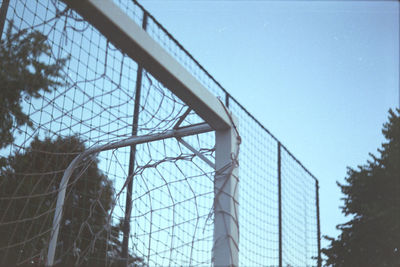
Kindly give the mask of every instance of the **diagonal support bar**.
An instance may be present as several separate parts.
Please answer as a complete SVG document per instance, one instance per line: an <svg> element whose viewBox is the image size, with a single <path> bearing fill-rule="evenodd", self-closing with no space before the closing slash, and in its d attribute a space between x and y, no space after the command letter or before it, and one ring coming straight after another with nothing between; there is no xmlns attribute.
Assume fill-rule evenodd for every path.
<svg viewBox="0 0 400 267"><path fill-rule="evenodd" d="M215 169L215 164L202 154L197 150L194 148L188 143L181 138L177 138L178 141L188 149L200 158L205 162L211 167L214 169Z"/></svg>
<svg viewBox="0 0 400 267"><path fill-rule="evenodd" d="M71 177L74 170L81 160L86 157L93 154L108 150L150 142L174 137L176 138L213 131L213 129L206 123L200 123L202 124L193 125L172 130L161 133L142 136L134 136L118 142L97 146L90 148L76 156L65 171L59 186L59 192L57 198L56 208L53 220L53 224L46 262L46 266L54 266L54 259L59 230L62 214L66 191L70 177Z"/></svg>
<svg viewBox="0 0 400 267"><path fill-rule="evenodd" d="M178 121L174 126L173 129L178 129L181 124L185 119L189 113L190 113L191 109L192 108L188 107L184 114L181 116L180 117Z"/></svg>

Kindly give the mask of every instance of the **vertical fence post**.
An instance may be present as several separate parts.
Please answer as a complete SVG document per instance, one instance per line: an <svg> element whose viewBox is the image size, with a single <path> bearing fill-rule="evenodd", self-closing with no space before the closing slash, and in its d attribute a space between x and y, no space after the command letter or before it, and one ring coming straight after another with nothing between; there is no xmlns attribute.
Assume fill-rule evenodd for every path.
<svg viewBox="0 0 400 267"><path fill-rule="evenodd" d="M132 209L132 197L133 181L133 177L135 161L136 149L136 145L132 145L130 149L129 167L127 179L130 179L127 186L127 190L124 221L123 228L122 255L121 255L125 266L129 266L129 247L130 225L130 220ZM135 100L133 116L132 131L132 136L137 136L138 127L139 113L141 92L143 69L142 65L138 65L135 90ZM144 12L142 22L142 27L145 31L147 27L147 20L148 16L146 12Z"/></svg>
<svg viewBox="0 0 400 267"><path fill-rule="evenodd" d="M321 249L321 242L320 223L320 219L319 200L319 184L318 180L315 180L316 184L316 203L317 221L317 233L318 249L318 253L317 266L320 267L322 266Z"/></svg>
<svg viewBox="0 0 400 267"><path fill-rule="evenodd" d="M238 173L237 155L239 151L238 135L235 128L231 127L230 129L224 130L218 130L215 132L216 138L216 144L215 159L216 171L214 181L214 239L212 261L214 266L222 267L233 266L238 266L239 238L238 205L238 184L239 180ZM232 122L236 125L237 120L232 116Z"/></svg>
<svg viewBox="0 0 400 267"><path fill-rule="evenodd" d="M9 0L3 0L0 10L0 40L4 29L4 26L6 18L9 5Z"/></svg>
<svg viewBox="0 0 400 267"><path fill-rule="evenodd" d="M279 216L278 214L279 220L279 267L282 267L282 203L281 180L281 144L282 143L278 142L278 157L277 161L278 167L278 200Z"/></svg>

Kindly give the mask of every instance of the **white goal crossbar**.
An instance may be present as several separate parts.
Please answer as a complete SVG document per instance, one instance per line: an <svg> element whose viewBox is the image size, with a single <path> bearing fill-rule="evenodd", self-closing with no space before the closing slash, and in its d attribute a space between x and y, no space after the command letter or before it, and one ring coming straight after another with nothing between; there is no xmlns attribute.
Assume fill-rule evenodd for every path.
<svg viewBox="0 0 400 267"><path fill-rule="evenodd" d="M83 1L69 0L63 0L68 6L80 14L83 18L94 26L112 43L136 62L198 114L207 124L189 127L182 129L168 131L158 135L132 137L123 141L89 149L75 158L66 171L60 185L61 192L59 193L53 225L53 231L46 265L53 265L57 237L67 182L72 173L75 165L81 158L97 152L171 137L182 137L183 132L197 134L203 131L215 130L215 168L216 174L214 180L214 232L212 254L212 262L214 266L238 266L239 234L238 211L238 157L240 138L237 129L237 120L214 95L209 91L172 56L153 39L111 0L87 0Z"/></svg>
<svg viewBox="0 0 400 267"><path fill-rule="evenodd" d="M62 0L70 7L76 11L95 27L117 47L133 59L192 109L214 129L227 129L231 127L231 120L218 99L210 92L191 74L186 69L152 38L111 0L87 0L83 1L69 0Z"/></svg>

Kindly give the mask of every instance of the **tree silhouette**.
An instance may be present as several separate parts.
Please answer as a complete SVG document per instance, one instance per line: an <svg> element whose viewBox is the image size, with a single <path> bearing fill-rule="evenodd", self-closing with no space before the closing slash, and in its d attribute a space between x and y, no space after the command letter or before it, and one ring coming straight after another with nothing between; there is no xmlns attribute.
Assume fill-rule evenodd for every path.
<svg viewBox="0 0 400 267"><path fill-rule="evenodd" d="M59 78L62 78L62 70L68 58L63 58L57 59L47 64L45 60L51 58L51 48L47 43L47 37L38 31L31 31L23 30L13 33L13 23L10 22L4 38L0 40L0 149L14 142L13 132L12 129L26 124L32 127L32 122L27 114L24 113L21 104L23 99L37 98L41 97L43 92L50 92L56 88L64 85Z"/></svg>
<svg viewBox="0 0 400 267"><path fill-rule="evenodd" d="M389 122L384 124L382 132L387 142L383 143L378 157L370 154L371 158L365 165L359 166L357 170L349 168L347 173L346 184L338 184L345 196L342 211L346 216L353 216L349 222L336 226L341 232L337 239L326 237L330 242L330 246L321 251L327 256L326 265L331 266L356 267L381 266L400 266L400 115L400 110L395 111L389 110Z"/></svg>
<svg viewBox="0 0 400 267"><path fill-rule="evenodd" d="M46 254L54 212L55 203L62 174L77 154L85 149L84 143L75 136L59 137L55 140L48 138L42 141L36 137L27 150L8 158L6 170L0 174L0 217L0 247L5 249L0 251L0 257L3 261L1 265L8 266L35 261L42 262ZM121 225L111 226L109 214L113 204L113 195L112 182L98 169L98 160L92 157L83 160L75 170L68 187L60 228L56 258L59 259L59 264L64 266L83 265L95 266L116 265L120 256L120 239ZM142 263L142 259L131 256L130 261L138 264Z"/></svg>
<svg viewBox="0 0 400 267"><path fill-rule="evenodd" d="M0 266L31 265L43 266L48 245L59 184L64 171L76 155L86 149L84 142L76 136L49 138L42 140L37 136L26 149L8 157L0 157ZM114 195L112 183L98 168L98 161L96 157L84 159L75 170L67 190L56 251L56 264L62 266L82 265L87 266L121 266L121 245L120 238L122 225L111 221L109 214L114 203ZM52 60L51 49L47 42L47 37L37 31L25 31L13 32L12 21L4 37L0 42L0 149L14 143L14 131L23 125L34 126L28 114L23 113L22 99L39 98L46 92L50 92L62 85L62 69L67 59ZM130 265L139 266L145 265L142 259L130 254L128 261Z"/></svg>

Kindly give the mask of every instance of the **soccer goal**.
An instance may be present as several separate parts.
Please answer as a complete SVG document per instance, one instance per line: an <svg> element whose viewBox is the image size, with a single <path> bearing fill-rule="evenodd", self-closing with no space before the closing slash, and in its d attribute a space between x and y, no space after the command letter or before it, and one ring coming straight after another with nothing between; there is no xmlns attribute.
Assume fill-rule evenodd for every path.
<svg viewBox="0 0 400 267"><path fill-rule="evenodd" d="M146 18L142 18L142 28L110 0L94 1L22 1L11 2L5 40L23 43L26 36L40 35L48 46L37 61L50 65L62 58L66 62L57 78L58 87L41 93L40 97L28 97L23 109L30 117L31 125L22 125L12 133L15 139L10 149L9 165L4 165L2 172L1 227L3 239L0 252L2 264L88 265L169 265L192 266L212 263L219 266L238 266L238 159L240 140L236 118L225 106L146 33Z"/></svg>
<svg viewBox="0 0 400 267"><path fill-rule="evenodd" d="M299 266L321 266L318 194L318 181L284 146L212 77L168 31L135 0L0 0L0 28L2 32L0 44L0 138L0 266Z"/></svg>

